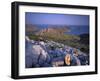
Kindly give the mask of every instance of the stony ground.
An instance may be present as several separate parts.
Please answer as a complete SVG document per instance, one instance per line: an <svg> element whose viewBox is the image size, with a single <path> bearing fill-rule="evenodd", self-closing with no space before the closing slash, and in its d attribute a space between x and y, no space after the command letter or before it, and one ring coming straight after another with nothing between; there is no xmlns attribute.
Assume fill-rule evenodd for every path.
<svg viewBox="0 0 100 81"><path fill-rule="evenodd" d="M25 55L25 60L26 68L41 67L51 67L66 66L73 66L84 65L88 65L89 63L89 56L86 54L82 52L78 49L77 48L78 52L78 56L75 56L73 52L75 49L75 48L59 43L52 41L44 41L46 42L41 41L37 41L26 39ZM68 53L70 56L70 65L67 65L65 61L65 57Z"/></svg>

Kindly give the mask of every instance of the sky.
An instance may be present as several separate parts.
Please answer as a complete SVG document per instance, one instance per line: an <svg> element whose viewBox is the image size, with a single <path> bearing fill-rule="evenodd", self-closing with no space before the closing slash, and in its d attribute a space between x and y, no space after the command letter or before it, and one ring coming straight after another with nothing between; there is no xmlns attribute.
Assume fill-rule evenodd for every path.
<svg viewBox="0 0 100 81"><path fill-rule="evenodd" d="M57 25L82 25L80 26L85 25L87 25L88 27L89 23L89 16L87 15L75 15L71 14L73 15L69 14L56 14L44 13L40 13L26 12L25 15L25 20L26 24L42 24Z"/></svg>

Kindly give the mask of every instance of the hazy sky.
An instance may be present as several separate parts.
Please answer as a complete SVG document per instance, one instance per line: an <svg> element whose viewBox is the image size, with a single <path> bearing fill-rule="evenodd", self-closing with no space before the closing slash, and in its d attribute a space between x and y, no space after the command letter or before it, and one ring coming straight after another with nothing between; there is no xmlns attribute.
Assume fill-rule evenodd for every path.
<svg viewBox="0 0 100 81"><path fill-rule="evenodd" d="M58 25L89 25L89 16L87 15L78 15L64 14L55 14L41 13L35 13L31 12L33 13L29 12L26 12L25 15L25 20L26 24L43 24Z"/></svg>

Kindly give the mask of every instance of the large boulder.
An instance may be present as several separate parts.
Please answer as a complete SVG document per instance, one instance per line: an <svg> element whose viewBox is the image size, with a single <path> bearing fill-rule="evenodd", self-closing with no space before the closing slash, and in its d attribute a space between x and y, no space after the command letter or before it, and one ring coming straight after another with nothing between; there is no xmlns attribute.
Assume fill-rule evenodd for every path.
<svg viewBox="0 0 100 81"><path fill-rule="evenodd" d="M45 63L45 62L49 63L50 62L50 58L47 53L41 46L42 45L36 45L35 43L31 43L33 42L28 39L26 39L25 53L25 60L26 68L37 67L38 67Z"/></svg>

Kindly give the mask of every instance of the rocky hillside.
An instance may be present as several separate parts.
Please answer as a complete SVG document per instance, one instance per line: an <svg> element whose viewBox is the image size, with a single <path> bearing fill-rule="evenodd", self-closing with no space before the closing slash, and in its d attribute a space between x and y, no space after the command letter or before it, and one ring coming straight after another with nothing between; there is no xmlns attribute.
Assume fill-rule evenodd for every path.
<svg viewBox="0 0 100 81"><path fill-rule="evenodd" d="M61 34L60 35L64 34L64 33L69 31L70 30L66 27L59 28L55 28L51 27L52 28L47 28L43 29L38 32L37 31L37 35L44 35L46 33L59 34L57 35Z"/></svg>
<svg viewBox="0 0 100 81"><path fill-rule="evenodd" d="M53 41L64 44L64 45L68 45L82 50L84 52L89 53L89 35L84 34L82 35L76 35L68 34L66 33L71 31L70 27L65 26L51 25L26 25L26 35L32 40L39 40L37 39L41 38L45 41L48 40L49 41Z"/></svg>
<svg viewBox="0 0 100 81"><path fill-rule="evenodd" d="M40 36L44 38L42 39L52 40L56 41L60 41L73 40L79 40L80 38L78 36L70 35L65 34L65 32L71 31L66 27L62 27L58 28L53 27L55 28L52 27L51 28L47 28L43 29L36 33L37 36Z"/></svg>

